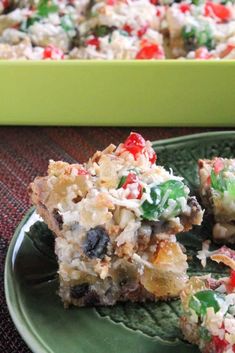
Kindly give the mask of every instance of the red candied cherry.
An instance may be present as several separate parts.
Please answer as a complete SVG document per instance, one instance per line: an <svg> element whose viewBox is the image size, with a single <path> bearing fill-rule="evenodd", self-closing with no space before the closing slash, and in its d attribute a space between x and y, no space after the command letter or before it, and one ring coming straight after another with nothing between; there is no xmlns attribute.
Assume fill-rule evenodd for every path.
<svg viewBox="0 0 235 353"><path fill-rule="evenodd" d="M2 4L4 9L8 8L10 4L9 1L10 0L2 0Z"/></svg>
<svg viewBox="0 0 235 353"><path fill-rule="evenodd" d="M127 197L129 199L134 199L132 198L140 199L142 195L142 187L139 182L137 175L134 173L129 173L126 178L124 183L122 186L123 189L127 189L132 184L137 184L137 190L135 191L130 188L130 192Z"/></svg>
<svg viewBox="0 0 235 353"><path fill-rule="evenodd" d="M124 143L124 147L127 151L133 155L136 160L137 156L137 155L143 153L147 153L150 163L153 164L156 162L157 158L155 151L150 146L146 152L146 141L140 134L132 132L131 133L125 141Z"/></svg>
<svg viewBox="0 0 235 353"><path fill-rule="evenodd" d="M129 34L131 34L132 30L133 30L132 27L127 24L126 23L123 27L123 30L127 32Z"/></svg>
<svg viewBox="0 0 235 353"><path fill-rule="evenodd" d="M134 132L131 132L127 139L125 140L124 145L125 149L129 152L130 152L135 158L138 153L142 153L146 145L145 139L139 134Z"/></svg>
<svg viewBox="0 0 235 353"><path fill-rule="evenodd" d="M221 58L223 58L230 54L235 48L235 45L233 44L228 44L225 49L224 49L220 55Z"/></svg>
<svg viewBox="0 0 235 353"><path fill-rule="evenodd" d="M230 276L230 285L235 288L235 271L233 270L232 269Z"/></svg>
<svg viewBox="0 0 235 353"><path fill-rule="evenodd" d="M90 39L89 39L84 43L88 46L89 45L95 46L97 50L98 48L99 50L100 45L100 41L99 38L95 37Z"/></svg>
<svg viewBox="0 0 235 353"><path fill-rule="evenodd" d="M77 175L88 175L89 174L88 171L83 168L81 168L77 170Z"/></svg>
<svg viewBox="0 0 235 353"><path fill-rule="evenodd" d="M43 59L50 59L55 60L64 59L64 55L63 51L59 48L56 47L52 45L48 45L50 46L45 47L43 53Z"/></svg>
<svg viewBox="0 0 235 353"><path fill-rule="evenodd" d="M156 160L157 160L157 156L155 152L152 147L147 151L149 159L149 160L151 164L155 164Z"/></svg>
<svg viewBox="0 0 235 353"><path fill-rule="evenodd" d="M106 0L106 4L110 6L114 6L116 4L116 0Z"/></svg>
<svg viewBox="0 0 235 353"><path fill-rule="evenodd" d="M214 170L214 171L216 175L220 173L220 170L221 172L224 168L224 164L223 162L220 158L216 158L216 159L213 166Z"/></svg>
<svg viewBox="0 0 235 353"><path fill-rule="evenodd" d="M211 184L211 176L209 175L206 180L206 186L208 186L208 188Z"/></svg>
<svg viewBox="0 0 235 353"><path fill-rule="evenodd" d="M140 49L136 56L136 59L139 60L160 59L164 59L164 52L161 46L160 46L156 44L149 44Z"/></svg>
<svg viewBox="0 0 235 353"><path fill-rule="evenodd" d="M161 17L163 14L162 10L159 8L158 8L156 12L156 16L159 17Z"/></svg>
<svg viewBox="0 0 235 353"><path fill-rule="evenodd" d="M150 0L150 3L154 5L158 5L158 0Z"/></svg>
<svg viewBox="0 0 235 353"><path fill-rule="evenodd" d="M212 341L215 347L215 349L216 353L224 353L225 350L228 345L228 343L225 339L221 339L217 336L212 336Z"/></svg>
<svg viewBox="0 0 235 353"><path fill-rule="evenodd" d="M231 11L229 8L222 4L211 2L213 1L207 1L205 5L205 16L214 17L218 18L221 22L226 22L230 20L232 15Z"/></svg>
<svg viewBox="0 0 235 353"><path fill-rule="evenodd" d="M229 280L226 287L227 287L227 291L230 293L234 291L235 287L235 271L233 270L232 269Z"/></svg>
<svg viewBox="0 0 235 353"><path fill-rule="evenodd" d="M195 52L195 59L202 59L207 60L212 58L212 55L211 55L206 47L202 47L198 48Z"/></svg>
<svg viewBox="0 0 235 353"><path fill-rule="evenodd" d="M181 3L179 6L179 10L183 13L190 12L191 7L190 4L186 3Z"/></svg>
<svg viewBox="0 0 235 353"><path fill-rule="evenodd" d="M146 26L141 27L138 31L137 34L140 39L146 32L148 28L147 24Z"/></svg>

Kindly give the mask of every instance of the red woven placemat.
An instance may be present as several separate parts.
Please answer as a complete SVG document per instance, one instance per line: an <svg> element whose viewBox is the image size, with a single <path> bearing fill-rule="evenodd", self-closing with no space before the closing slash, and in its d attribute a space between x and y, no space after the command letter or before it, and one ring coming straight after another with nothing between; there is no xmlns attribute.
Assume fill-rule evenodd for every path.
<svg viewBox="0 0 235 353"><path fill-rule="evenodd" d="M132 130L140 132L147 139L154 140L201 132L216 130L217 129L183 128L84 128L63 128L1 127L0 130L0 353L31 353L15 329L8 312L4 295L3 279L4 263L8 245L16 227L30 206L26 190L29 183L35 176L45 174L47 168L48 160L52 159L56 160L61 159L69 162L78 161L83 162L98 149L102 149L110 143L117 144L125 139Z"/></svg>

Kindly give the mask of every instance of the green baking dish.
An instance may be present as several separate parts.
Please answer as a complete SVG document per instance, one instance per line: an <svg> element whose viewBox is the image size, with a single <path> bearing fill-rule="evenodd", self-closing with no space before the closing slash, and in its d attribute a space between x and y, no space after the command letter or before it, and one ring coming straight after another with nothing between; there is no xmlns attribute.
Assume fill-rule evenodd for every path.
<svg viewBox="0 0 235 353"><path fill-rule="evenodd" d="M178 60L152 61L45 61L41 62L17 61L0 61L0 103L0 123L9 125L13 124L48 125L101 125L126 126L130 125L151 126L235 126L235 61L183 61Z"/></svg>

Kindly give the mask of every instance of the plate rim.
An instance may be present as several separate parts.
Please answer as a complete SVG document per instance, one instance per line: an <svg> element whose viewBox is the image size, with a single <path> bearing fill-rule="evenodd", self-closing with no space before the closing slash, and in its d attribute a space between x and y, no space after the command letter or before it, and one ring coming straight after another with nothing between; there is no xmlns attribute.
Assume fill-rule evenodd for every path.
<svg viewBox="0 0 235 353"><path fill-rule="evenodd" d="M5 261L4 276L4 288L6 301L9 312L12 320L18 332L31 351L37 353L43 353L42 350L43 349L45 353L49 352L44 345L44 348L36 337L33 331L28 326L27 321L25 321L20 308L16 294L13 284L12 279L14 275L13 274L12 258L16 243L20 232L22 228L35 211L35 207L31 207L26 213L23 218L18 225L15 230L12 238L9 245ZM11 301L13 297L13 302Z"/></svg>
<svg viewBox="0 0 235 353"><path fill-rule="evenodd" d="M189 141L193 139L196 140L205 139L203 138L208 137L211 139L215 137L217 137L230 136L235 138L235 130L224 130L220 131L211 131L199 133L192 134L162 139L154 141L152 141L152 145L155 146L159 146L159 145L163 147L173 143L179 143L184 142L182 143Z"/></svg>
<svg viewBox="0 0 235 353"><path fill-rule="evenodd" d="M13 254L15 247L16 242L18 238L20 232L22 228L35 211L35 207L31 207L26 213L16 228L9 244L7 252L5 261L4 276L4 289L7 306L12 320L17 330L21 337L33 353L52 353L49 347L46 347L40 340L32 329L28 326L27 321L24 320L24 315L22 315L19 303L16 294L12 280L14 276L13 272L12 259ZM164 147L170 144L179 143L184 143L193 139L199 140L208 137L210 140L217 137L230 136L235 138L235 130L226 130L224 131L218 131L198 133L163 139L158 140L152 142L153 146Z"/></svg>

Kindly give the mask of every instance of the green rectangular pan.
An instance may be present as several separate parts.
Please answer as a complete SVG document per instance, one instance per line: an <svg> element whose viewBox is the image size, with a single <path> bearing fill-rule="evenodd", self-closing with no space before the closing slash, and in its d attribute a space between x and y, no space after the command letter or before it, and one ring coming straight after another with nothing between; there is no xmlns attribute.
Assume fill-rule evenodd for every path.
<svg viewBox="0 0 235 353"><path fill-rule="evenodd" d="M94 125L126 126L130 125L141 126L235 126L235 61L188 61L184 60L146 61L94 61L43 61L39 62L19 61L0 61L0 124L9 125L15 124L22 125Z"/></svg>

